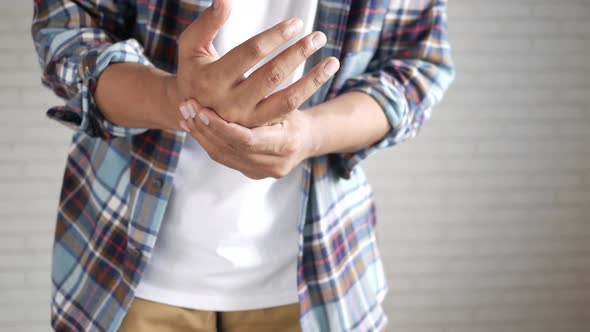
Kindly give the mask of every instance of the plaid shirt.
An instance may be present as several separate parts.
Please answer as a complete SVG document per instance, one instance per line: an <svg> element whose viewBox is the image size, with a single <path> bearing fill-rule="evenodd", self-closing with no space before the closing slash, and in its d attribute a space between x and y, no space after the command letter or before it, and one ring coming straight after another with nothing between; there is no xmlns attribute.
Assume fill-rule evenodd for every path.
<svg viewBox="0 0 590 332"><path fill-rule="evenodd" d="M93 95L97 79L110 62L131 62L155 66L171 72L175 72L177 38L181 32L212 3L208 0L35 0L32 34L43 72L41 81L67 102L46 112L48 116L74 129L61 190L52 260L52 286L51 325L57 331L117 331L124 316L153 249L171 190L175 170L186 133L177 131L121 127L108 121L98 110ZM303 331L376 331L385 329L387 318L381 305L388 288L375 234L376 216L372 193L364 173L357 163L376 150L397 144L415 135L422 124L429 118L432 107L440 101L454 77L446 26L446 0L320 0L315 28L327 34L328 44L307 62L306 71L328 55L341 59L340 72L307 102L305 106L313 106L348 91L360 91L370 95L380 103L392 127L391 132L379 142L355 153L326 155L304 161L304 179L300 187L302 196L297 281L301 313L300 320Z"/></svg>

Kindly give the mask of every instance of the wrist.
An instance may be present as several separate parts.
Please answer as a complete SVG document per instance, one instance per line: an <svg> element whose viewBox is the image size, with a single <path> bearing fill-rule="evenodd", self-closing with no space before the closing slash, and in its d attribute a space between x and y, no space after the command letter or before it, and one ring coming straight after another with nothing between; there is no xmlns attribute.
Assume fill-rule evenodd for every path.
<svg viewBox="0 0 590 332"><path fill-rule="evenodd" d="M164 114L164 122L166 127L175 130L182 130L179 125L182 118L181 114L179 110L179 106L182 101L180 94L177 87L176 75L172 74L169 74L162 77L162 81L163 87L161 90L163 94L161 98L162 103L161 108Z"/></svg>
<svg viewBox="0 0 590 332"><path fill-rule="evenodd" d="M305 142L304 147L304 159L321 155L321 145L322 147L321 133L324 131L320 128L319 128L312 108L308 110L300 112L304 123L304 129L305 127L303 138Z"/></svg>

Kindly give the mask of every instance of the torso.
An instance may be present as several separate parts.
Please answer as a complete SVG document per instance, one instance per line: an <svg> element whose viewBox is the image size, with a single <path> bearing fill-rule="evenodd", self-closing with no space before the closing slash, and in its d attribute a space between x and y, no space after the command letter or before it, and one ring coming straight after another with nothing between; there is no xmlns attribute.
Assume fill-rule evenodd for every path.
<svg viewBox="0 0 590 332"><path fill-rule="evenodd" d="M144 275L136 290L136 296L173 305L205 310L245 310L297 302L297 289L296 276L298 245L298 226L300 222L302 167L296 167L287 177L280 179L253 180L234 170L212 161L194 139L187 138L182 148L171 195L151 258ZM293 1L250 0L234 2L231 16L214 43L219 54L223 55L252 36L286 19L297 16L304 19L305 33L312 31L317 7L317 0ZM289 85L304 74L302 66L276 90ZM289 45L285 45L260 64L271 59Z"/></svg>

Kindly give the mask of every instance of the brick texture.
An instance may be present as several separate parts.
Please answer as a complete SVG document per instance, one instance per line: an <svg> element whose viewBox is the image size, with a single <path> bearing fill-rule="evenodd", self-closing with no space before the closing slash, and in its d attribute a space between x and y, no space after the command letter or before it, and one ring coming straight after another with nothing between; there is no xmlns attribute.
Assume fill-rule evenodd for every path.
<svg viewBox="0 0 590 332"><path fill-rule="evenodd" d="M375 191L379 212L378 238L392 288L385 303L393 332L586 332L590 330L590 44L590 1L586 0L452 0L449 7L450 31L458 75L455 83L418 138L372 156L364 164ZM50 256L59 188L71 131L45 117L44 111L60 101L40 85L38 64L29 32L32 1L4 0L0 5L0 202L0 332L49 331Z"/></svg>

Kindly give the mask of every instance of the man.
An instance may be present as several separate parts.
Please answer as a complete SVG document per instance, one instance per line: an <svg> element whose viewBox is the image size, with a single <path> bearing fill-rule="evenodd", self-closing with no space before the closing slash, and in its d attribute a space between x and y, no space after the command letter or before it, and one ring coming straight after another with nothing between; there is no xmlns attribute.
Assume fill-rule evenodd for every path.
<svg viewBox="0 0 590 332"><path fill-rule="evenodd" d="M375 237L375 212L371 191L358 162L376 150L399 143L416 134L454 78L446 30L446 1L375 1L323 0L300 3L315 20L288 19L298 6L286 1L292 9L279 16L277 8L265 11L279 22L244 42L235 34L256 24L257 7L242 7L240 24L224 31L233 6L229 0L205 1L73 1L36 0L32 32L43 70L43 81L68 103L48 110L47 115L75 129L63 181L53 252L51 324L58 331L113 331L133 325L144 314L138 305L151 299L154 316L170 309L167 324L191 307L208 320L228 321L228 313L270 308L272 314L290 304L298 318L297 327L305 331L383 331L388 321L380 305L388 289ZM308 27L318 29L294 44L296 33L309 32ZM155 316L134 325L138 328L163 319ZM218 53L218 39L230 45ZM237 320L234 331L240 331L247 323ZM305 71L290 76L305 61ZM289 289L288 275L293 275L293 289Z"/></svg>

